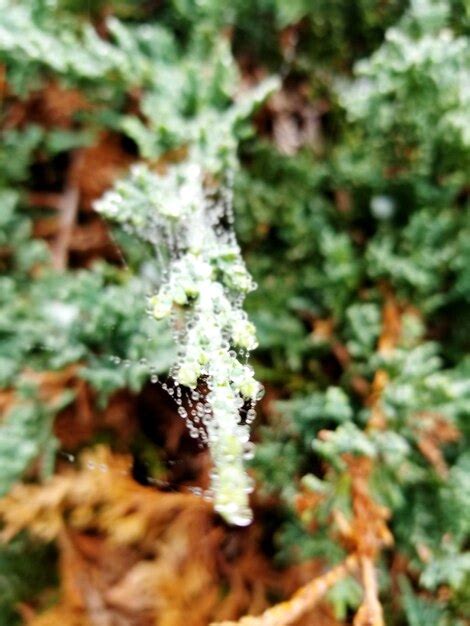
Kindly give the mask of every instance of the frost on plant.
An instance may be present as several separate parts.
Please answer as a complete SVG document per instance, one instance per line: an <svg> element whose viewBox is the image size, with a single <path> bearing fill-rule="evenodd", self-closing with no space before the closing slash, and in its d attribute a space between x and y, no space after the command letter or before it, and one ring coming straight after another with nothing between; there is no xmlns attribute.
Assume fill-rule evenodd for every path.
<svg viewBox="0 0 470 626"><path fill-rule="evenodd" d="M163 385L175 398L180 416L186 420L191 435L209 444L213 461L211 492L217 511L229 522L240 525L249 524L252 517L248 502L251 482L244 469L243 460L250 455L249 426L255 416L254 405L262 390L247 362L249 352L256 347L255 329L242 309L245 295L255 287L242 259L232 226L233 221L231 180L236 163L235 126L278 85L276 80L267 80L220 116L205 118L195 124L192 144L186 161L170 167L165 175L154 174L144 165L134 165L128 178L119 182L96 205L96 209L152 245L160 272L159 289L149 299L149 312L158 320L170 317L180 357L170 372L174 385ZM180 386L191 390L185 395Z"/></svg>
<svg viewBox="0 0 470 626"><path fill-rule="evenodd" d="M255 287L242 259L233 229L231 178L235 161L235 141L228 141L231 126L247 108L246 103L231 110L218 134L225 145L215 142L208 150L193 149L186 162L172 166L165 175L157 175L141 164L133 167L128 178L117 183L96 205L96 209L153 246L160 274L159 289L148 298L149 312L157 320L170 318L180 356L170 372L172 381L163 385L176 400L180 416L186 420L192 436L208 443L213 460L211 491L216 510L230 523L244 525L250 523L252 516L248 502L252 482L245 472L243 460L250 455L249 426L255 415L254 406L263 391L247 361L249 353L257 344L254 328L242 308L245 295ZM225 152L229 164L222 175L212 166L218 160L213 157ZM181 388L190 389L186 395Z"/></svg>

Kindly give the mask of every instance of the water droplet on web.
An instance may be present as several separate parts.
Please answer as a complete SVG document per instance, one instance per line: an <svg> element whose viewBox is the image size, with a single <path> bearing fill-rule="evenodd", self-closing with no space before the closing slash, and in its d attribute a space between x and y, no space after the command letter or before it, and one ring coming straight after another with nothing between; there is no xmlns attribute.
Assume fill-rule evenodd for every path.
<svg viewBox="0 0 470 626"><path fill-rule="evenodd" d="M205 490L203 494L203 499L207 502L212 502L214 499L214 495L212 491L210 490Z"/></svg>
<svg viewBox="0 0 470 626"><path fill-rule="evenodd" d="M60 451L60 455L62 456L68 461L72 463L75 462L75 455L73 454L62 451Z"/></svg>
<svg viewBox="0 0 470 626"><path fill-rule="evenodd" d="M253 409L249 409L246 414L246 422L250 424L251 423L255 420L256 416L256 411Z"/></svg>
<svg viewBox="0 0 470 626"><path fill-rule="evenodd" d="M247 442L244 446L243 456L245 460L252 460L254 457L255 449L255 445L251 442Z"/></svg>
<svg viewBox="0 0 470 626"><path fill-rule="evenodd" d="M154 269L148 271L149 283L146 292L152 296L161 293L171 298L167 311L169 324L178 353L176 361L170 369L170 377L163 383L144 357L137 362L148 368L151 382L161 384L161 388L174 398L176 412L187 424L190 437L198 440L198 446L210 442L215 462L241 464L239 448L246 459L251 458L252 452L247 424L255 418L254 403L245 411L247 404L239 391L244 373L239 366L247 363L249 351L233 347L232 335L233 320L247 319L242 308L245 294L234 286L237 280L249 284L233 228L233 175L228 171L223 183L217 188L213 185L204 190L202 168L179 163L156 180L156 196L163 190L165 206L153 212L144 227L138 225L127 230L135 231L152 245L155 251ZM239 504L245 496L239 492L244 489L243 482L234 487L234 502L219 512L228 520L241 526L251 523L250 509ZM225 460L217 456L221 446L221 437L228 435L242 443L224 450ZM180 388L178 377L190 384L196 378L204 392L192 389L195 383ZM145 183L145 169L137 180L138 186ZM132 362L126 358L123 365L128 368ZM231 275L231 262L237 270ZM147 312L152 308L147 300ZM119 356L114 362L121 363ZM152 185L151 174L148 185Z"/></svg>

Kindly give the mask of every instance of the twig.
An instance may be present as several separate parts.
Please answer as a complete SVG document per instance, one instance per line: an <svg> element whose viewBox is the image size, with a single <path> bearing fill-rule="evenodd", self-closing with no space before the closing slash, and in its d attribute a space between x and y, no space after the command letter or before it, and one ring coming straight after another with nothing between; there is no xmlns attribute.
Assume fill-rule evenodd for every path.
<svg viewBox="0 0 470 626"><path fill-rule="evenodd" d="M362 580L364 588L364 596L363 601L354 619L353 626L384 626L383 613L382 607L378 598L378 589L376 569L372 559L367 556L362 556L360 560Z"/></svg>
<svg viewBox="0 0 470 626"><path fill-rule="evenodd" d="M360 518L362 514L373 513L368 524L366 514L366 527L370 526L373 531L371 537L372 541L365 540L358 547L360 558L361 574L364 591L363 600L354 618L353 626L384 626L383 612L379 597L375 561L382 547L389 545L393 542L393 537L385 524L386 512L372 501L369 495L367 483L372 468L371 464L364 476L356 475L353 479L353 489L355 493L353 497L356 517ZM382 330L378 343L378 354L387 355L394 350L399 340L401 329L401 312L393 294L385 286L383 289L385 301L382 311ZM384 369L378 369L375 374L369 399L371 410L370 416L367 426L367 431L382 430L386 429L386 416L381 405L381 398L384 390L389 381L389 375Z"/></svg>
<svg viewBox="0 0 470 626"><path fill-rule="evenodd" d="M60 211L59 233L54 244L52 257L53 267L57 270L62 271L67 268L69 247L71 240L73 228L77 216L79 201L79 191L77 187L69 184L61 196L58 204Z"/></svg>
<svg viewBox="0 0 470 626"><path fill-rule="evenodd" d="M210 626L287 626L300 618L303 614L312 609L328 590L340 580L357 569L359 564L359 560L356 554L352 554L345 559L341 564L333 568L321 576L314 579L299 589L290 600L281 603L265 611L262 615L255 617L251 616L247 616L236 622L228 621L218 623L214 623Z"/></svg>
<svg viewBox="0 0 470 626"><path fill-rule="evenodd" d="M388 354L393 351L399 340L401 328L401 316L399 308L393 294L385 288L383 288L385 300L382 312L382 331L378 343L378 353L383 356ZM389 380L389 375L384 369L378 369L374 377L369 402L371 409L371 413L368 425L368 430L384 430L386 426L386 419L381 404L381 397L385 387Z"/></svg>

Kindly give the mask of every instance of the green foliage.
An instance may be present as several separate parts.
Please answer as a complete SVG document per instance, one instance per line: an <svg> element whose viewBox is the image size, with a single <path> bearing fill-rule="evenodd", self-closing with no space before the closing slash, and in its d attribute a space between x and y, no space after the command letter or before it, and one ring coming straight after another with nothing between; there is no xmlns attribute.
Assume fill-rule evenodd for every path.
<svg viewBox="0 0 470 626"><path fill-rule="evenodd" d="M137 393L152 375L168 371L175 358L167 326L148 317L146 297L161 278L155 273L153 240L140 245L131 233L116 234L130 267L121 268L106 261L61 273L53 270L47 245L33 235L35 219L46 211L31 208L27 192L41 187L37 166L54 169L106 130L131 146L132 157L143 161L104 198L104 212L146 239L149 212L167 212L168 221L184 218L184 162L196 165L220 182L234 172L234 223L246 263L259 288L247 297L247 310L257 329L256 375L280 401L267 404L254 465L261 493L280 497L277 557L283 562L316 556L334 564L345 555L331 531L330 510L350 511L350 484L342 454L370 457L375 464L370 486L376 500L390 508L396 552L408 558L409 570L400 587L401 614L390 610L386 622L397 625L461 626L468 608L469 459L465 449L470 408L469 363L470 268L468 74L470 60L468 3L455 0L292 2L265 0L231 2L179 0L163 3L99 1L88 10L76 0L20 2L0 1L0 60L6 66L7 86L0 157L0 385L16 396L0 427L0 487L4 493L20 476L37 479L34 460L46 475L53 464L56 441L52 434L53 418L72 397L67 395L54 405L46 404L28 381L26 369L49 373L77 363L77 376L89 381L103 407L113 392L125 388ZM76 110L69 130L37 120L12 125L8 108L45 88L51 80L82 91L93 108ZM281 76L292 128L299 130L301 149L288 157L275 130L282 115L272 103L255 116L255 126L246 121L277 83L272 81L251 96L241 95L248 83L271 72ZM377 349L384 324L384 294L392 293L400 316L399 340L387 353ZM372 412L367 396L378 369L386 374L388 381L377 403L387 426L378 433L365 428ZM330 599L341 618L361 601L353 582L336 587ZM294 500L300 490L322 495L322 504L304 516L297 513ZM227 283L247 276L233 271L233 258L213 257L209 263ZM12 619L9 606L37 588L25 578L23 590L8 592L1 610ZM0 580L14 571L21 546L11 546L11 556L0 556ZM303 141L300 122L306 111L314 120L316 141ZM425 436L441 451L441 466L422 453ZM187 292L171 293L170 305L186 306L193 296ZM384 576L381 589L386 608L390 606L390 584ZM447 603L430 600L443 586L450 599ZM442 436L445 427L461 437ZM60 174L53 190L64 186ZM199 195L193 187L189 202Z"/></svg>
<svg viewBox="0 0 470 626"><path fill-rule="evenodd" d="M421 598L414 594L410 584L406 579L401 579L401 586L403 593L403 606L409 626L422 626L426 625L439 626L443 625L449 622L445 619L445 612L439 604L426 599Z"/></svg>
<svg viewBox="0 0 470 626"><path fill-rule="evenodd" d="M21 623L19 616L13 607L19 602L29 600L31 596L37 594L46 587L55 583L55 574L49 563L55 558L50 546L36 545L25 537L20 536L8 544L1 547L0 552L0 624L7 626L15 626Z"/></svg>
<svg viewBox="0 0 470 626"><path fill-rule="evenodd" d="M3 496L23 474L33 460L41 456L41 473L45 478L52 473L54 458L57 447L57 441L52 434L52 425L56 412L65 406L70 399L70 394L64 393L60 401L51 408L46 407L39 402L18 403L11 408L5 416L0 433L0 447L1 473L0 492Z"/></svg>

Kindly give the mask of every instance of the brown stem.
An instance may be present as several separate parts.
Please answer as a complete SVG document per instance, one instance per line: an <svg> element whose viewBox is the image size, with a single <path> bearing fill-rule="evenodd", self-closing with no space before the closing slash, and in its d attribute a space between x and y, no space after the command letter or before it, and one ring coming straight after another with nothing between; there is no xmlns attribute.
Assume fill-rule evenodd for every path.
<svg viewBox="0 0 470 626"><path fill-rule="evenodd" d="M394 350L399 340L401 329L401 313L393 294L389 289L383 288L385 300L382 311L382 331L378 343L378 353L385 356ZM368 430L384 430L386 426L386 417L381 406L381 396L389 380L388 373L384 370L380 369L376 371L373 381L369 402L371 408L371 412L368 424Z"/></svg>
<svg viewBox="0 0 470 626"><path fill-rule="evenodd" d="M77 216L79 201L79 191L76 186L68 185L61 197L58 203L60 211L59 232L53 248L53 256L52 261L55 269L62 271L66 269L68 261L69 246L70 246L73 228Z"/></svg>
<svg viewBox="0 0 470 626"><path fill-rule="evenodd" d="M382 608L378 596L378 589L376 569L372 559L367 556L362 556L360 560L362 580L364 589L364 599L355 617L353 626L384 626L383 613Z"/></svg>

